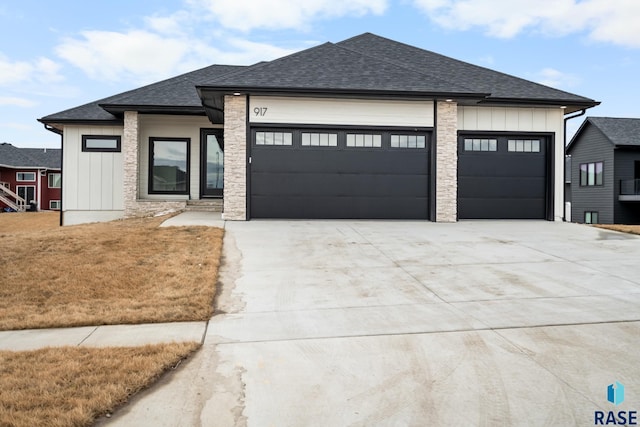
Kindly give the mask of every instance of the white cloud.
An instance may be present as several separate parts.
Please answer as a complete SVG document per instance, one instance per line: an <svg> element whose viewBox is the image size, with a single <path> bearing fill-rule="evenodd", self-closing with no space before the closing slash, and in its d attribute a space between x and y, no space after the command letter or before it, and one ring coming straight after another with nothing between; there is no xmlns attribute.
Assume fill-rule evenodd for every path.
<svg viewBox="0 0 640 427"><path fill-rule="evenodd" d="M580 79L576 76L572 74L562 72L558 70L551 68L545 68L539 72L537 77L535 80L539 83L544 85L561 89L566 89L577 86L580 82Z"/></svg>
<svg viewBox="0 0 640 427"><path fill-rule="evenodd" d="M30 100L24 98L12 97L0 96L0 106L8 106L27 107L31 107L36 105L36 103Z"/></svg>
<svg viewBox="0 0 640 427"><path fill-rule="evenodd" d="M30 79L32 73L35 67L28 62L22 61L12 61L6 57L0 56L0 85L10 85L22 82Z"/></svg>
<svg viewBox="0 0 640 427"><path fill-rule="evenodd" d="M91 77L98 80L116 81L126 76L147 76L152 79L166 76L188 52L190 48L187 40L164 37L147 31L133 30L128 32L98 31L82 31L80 39L68 38L55 48L57 54L85 72Z"/></svg>
<svg viewBox="0 0 640 427"><path fill-rule="evenodd" d="M32 61L14 61L4 56L0 55L0 86L5 85L12 85L32 82L41 83L48 83L61 81L63 78L59 73L60 65L50 59L43 57L38 58Z"/></svg>
<svg viewBox="0 0 640 427"><path fill-rule="evenodd" d="M208 10L224 27L244 31L249 31L256 28L269 29L291 29L306 30L315 19L334 18L345 16L362 16L368 14L380 15L386 11L388 0L272 0L268 1L260 0L192 0L189 4Z"/></svg>
<svg viewBox="0 0 640 427"><path fill-rule="evenodd" d="M636 22L640 12L640 0L509 0L413 0L414 4L425 12L437 24L450 29L466 30L475 27L484 28L489 35L502 38L510 38L525 31L533 31L555 36L585 31L593 40L609 42L630 47L640 47L640 27Z"/></svg>

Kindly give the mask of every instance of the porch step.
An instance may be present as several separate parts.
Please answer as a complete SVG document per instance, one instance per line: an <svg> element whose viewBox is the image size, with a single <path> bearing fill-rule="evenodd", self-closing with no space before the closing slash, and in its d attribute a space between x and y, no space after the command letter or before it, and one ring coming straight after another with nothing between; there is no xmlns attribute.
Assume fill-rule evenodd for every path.
<svg viewBox="0 0 640 427"><path fill-rule="evenodd" d="M195 211L218 212L222 212L223 208L223 203L222 199L205 199L203 200L191 200L187 201L186 207L186 211Z"/></svg>

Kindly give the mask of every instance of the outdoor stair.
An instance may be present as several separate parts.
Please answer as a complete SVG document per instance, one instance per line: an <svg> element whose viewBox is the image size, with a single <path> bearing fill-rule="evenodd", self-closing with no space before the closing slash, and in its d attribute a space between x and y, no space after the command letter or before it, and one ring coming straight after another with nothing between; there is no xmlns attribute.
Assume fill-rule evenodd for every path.
<svg viewBox="0 0 640 427"><path fill-rule="evenodd" d="M0 185L0 201L4 203L4 204L18 212L22 212L26 211L27 204L25 199L21 197L12 191L5 185Z"/></svg>
<svg viewBox="0 0 640 427"><path fill-rule="evenodd" d="M223 203L222 199L205 199L203 200L191 200L187 201L186 208L187 211L193 211L216 212L222 212L223 208Z"/></svg>

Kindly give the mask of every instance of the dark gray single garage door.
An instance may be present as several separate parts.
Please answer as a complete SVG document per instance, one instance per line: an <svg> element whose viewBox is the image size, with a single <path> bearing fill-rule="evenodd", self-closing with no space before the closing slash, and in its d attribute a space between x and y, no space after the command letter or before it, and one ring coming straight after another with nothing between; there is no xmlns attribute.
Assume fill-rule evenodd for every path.
<svg viewBox="0 0 640 427"><path fill-rule="evenodd" d="M318 130L298 129L252 129L250 177L250 218L303 218L316 219L327 218L398 219L428 219L429 159L429 132L390 130L345 130L323 129Z"/></svg>
<svg viewBox="0 0 640 427"><path fill-rule="evenodd" d="M459 140L458 187L458 216L462 219L546 219L547 181L546 177L547 165L546 157L547 147L547 140L541 137L505 136L461 136Z"/></svg>

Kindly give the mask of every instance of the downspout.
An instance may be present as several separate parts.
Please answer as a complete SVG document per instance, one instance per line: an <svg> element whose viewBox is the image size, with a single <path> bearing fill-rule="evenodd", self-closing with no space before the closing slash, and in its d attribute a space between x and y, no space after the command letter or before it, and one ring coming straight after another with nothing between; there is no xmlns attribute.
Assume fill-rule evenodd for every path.
<svg viewBox="0 0 640 427"><path fill-rule="evenodd" d="M564 118L563 138L564 148L563 153L564 151L564 157L562 160L562 170L563 190L565 185L566 170L567 140L567 122L572 119L582 116L586 114L586 109L582 109L579 113ZM563 216L563 222L566 222L566 193L563 191L564 197Z"/></svg>
<svg viewBox="0 0 640 427"><path fill-rule="evenodd" d="M46 130L53 132L60 135L61 156L60 169L61 178L60 183L60 199L59 222L59 226L62 227L63 225L63 195L64 187L63 183L64 177L63 171L64 157L63 131L61 131L45 123L44 122L44 126Z"/></svg>

